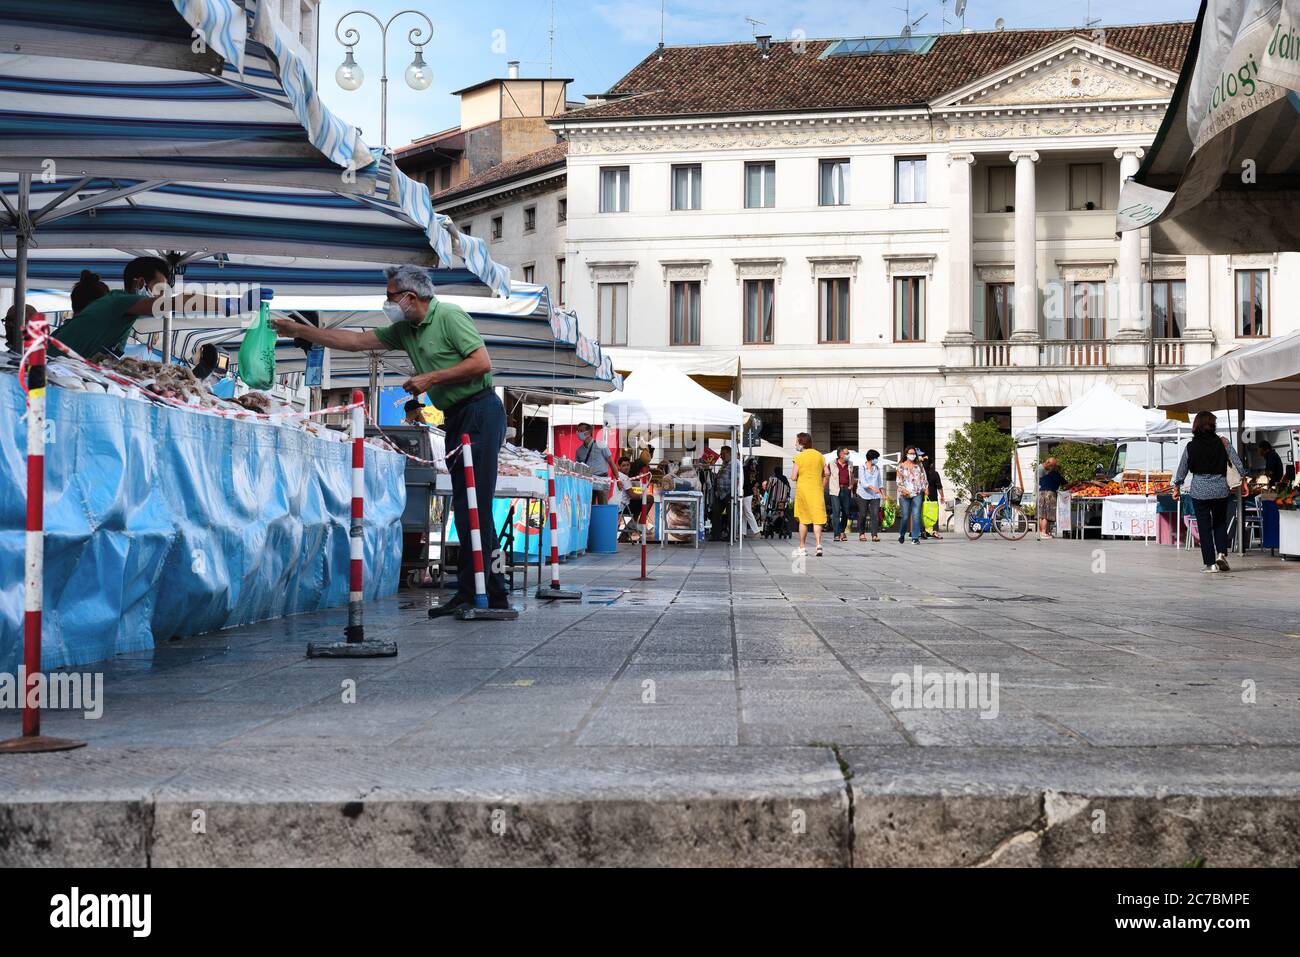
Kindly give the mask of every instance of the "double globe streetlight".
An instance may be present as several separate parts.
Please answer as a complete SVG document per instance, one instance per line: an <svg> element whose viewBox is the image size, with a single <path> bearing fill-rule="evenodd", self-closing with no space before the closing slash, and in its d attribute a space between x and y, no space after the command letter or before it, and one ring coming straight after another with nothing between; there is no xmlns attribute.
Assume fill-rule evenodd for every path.
<svg viewBox="0 0 1300 957"><path fill-rule="evenodd" d="M428 16L417 10L407 9L395 13L386 23L367 10L354 10L343 15L336 24L336 40L345 47L345 59L336 71L336 82L345 91L355 91L361 87L365 78L363 70L354 58L354 50L361 34L352 26L340 33L343 21L354 15L368 16L379 26L381 34L381 145L387 147L387 30L396 19L406 14L416 15L425 21L426 28L417 27L408 31L408 41L414 48L414 58L405 71L405 81L412 90L421 91L428 89L433 81L432 72L423 58L423 48L432 38L433 25Z"/></svg>

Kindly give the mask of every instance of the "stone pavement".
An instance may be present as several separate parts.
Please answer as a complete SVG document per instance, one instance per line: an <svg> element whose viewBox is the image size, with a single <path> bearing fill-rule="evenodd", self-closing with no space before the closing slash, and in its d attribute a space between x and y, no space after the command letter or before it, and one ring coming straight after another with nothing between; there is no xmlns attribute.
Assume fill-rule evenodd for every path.
<svg viewBox="0 0 1300 957"><path fill-rule="evenodd" d="M410 591L366 607L367 635L398 640L399 657L369 661L305 660L307 640L342 635L342 609L177 641L101 664L107 698L101 720L50 713L44 732L89 740L89 748L60 755L0 757L0 864L571 863L632 864L1300 864L1300 565L1252 555L1228 575L1204 576L1193 553L1132 542L967 540L951 537L919 545L838 543L798 567L789 542L651 550L651 582L638 582L638 549L567 563L563 583L586 590L583 603L522 602L517 623L429 622L430 592ZM914 701L900 701L897 676L920 677ZM0 713L0 737L18 733L17 714Z"/></svg>

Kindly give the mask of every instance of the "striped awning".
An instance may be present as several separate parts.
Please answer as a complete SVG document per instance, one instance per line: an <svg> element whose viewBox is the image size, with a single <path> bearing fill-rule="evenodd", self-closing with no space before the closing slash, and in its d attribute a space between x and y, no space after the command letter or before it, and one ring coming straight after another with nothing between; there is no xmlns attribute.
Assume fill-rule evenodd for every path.
<svg viewBox="0 0 1300 957"><path fill-rule="evenodd" d="M110 196L109 208L97 210L98 225L79 215L37 224L34 240L50 249L75 243L99 249L113 232L138 237L157 226L159 232L129 245L232 253L279 244L280 254L379 261L396 251L396 261L451 265L454 256L500 296L509 293L509 271L489 257L484 240L461 235L449 218L434 211L427 187L406 177L381 150L369 147L356 128L328 110L318 96L306 54L278 18L275 4L249 0L127 0L108 4L83 0L0 0L0 163L0 171L29 174L64 204L79 203L87 215L99 195ZM327 228L312 234L314 249L300 250L303 233L275 220L298 218L309 235L320 214ZM212 216L188 217L203 189L216 190ZM357 243L329 233L340 224L365 236ZM16 224L13 210L0 210L0 223L10 233ZM129 200L111 199L124 190Z"/></svg>
<svg viewBox="0 0 1300 957"><path fill-rule="evenodd" d="M460 305L474 320L492 358L496 385L518 388L543 388L609 391L622 389L622 379L598 345L579 332L575 315L554 309L547 286L513 282L509 298L439 294L440 301ZM322 326L362 330L391 324L382 311L383 296L375 294L365 297L298 297L278 295L271 302L272 310L284 314L315 312ZM369 355L331 352L331 377L354 375L362 379L369 375ZM305 353L288 342L282 342L277 351L277 373L300 371L305 367ZM386 351L379 356L386 372L406 378L414 371L406 354ZM232 340L225 348L236 352L239 343Z"/></svg>

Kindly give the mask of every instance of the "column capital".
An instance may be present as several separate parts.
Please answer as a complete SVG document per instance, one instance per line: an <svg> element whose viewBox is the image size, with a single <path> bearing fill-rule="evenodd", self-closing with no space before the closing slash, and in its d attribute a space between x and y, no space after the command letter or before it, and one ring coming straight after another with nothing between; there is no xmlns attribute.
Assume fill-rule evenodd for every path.
<svg viewBox="0 0 1300 957"><path fill-rule="evenodd" d="M951 165L961 163L973 165L975 161L975 157L973 153L969 152L952 152L948 154L948 163Z"/></svg>
<svg viewBox="0 0 1300 957"><path fill-rule="evenodd" d="M1139 160L1143 158L1145 154L1145 150L1139 146L1133 146L1129 147L1119 147L1114 150L1114 157L1121 160L1126 156L1132 156Z"/></svg>
<svg viewBox="0 0 1300 957"><path fill-rule="evenodd" d="M1014 163L1018 163L1020 159L1027 159L1031 162L1035 163L1039 161L1040 157L1039 153L1034 150L1020 150L1009 153L1009 160Z"/></svg>

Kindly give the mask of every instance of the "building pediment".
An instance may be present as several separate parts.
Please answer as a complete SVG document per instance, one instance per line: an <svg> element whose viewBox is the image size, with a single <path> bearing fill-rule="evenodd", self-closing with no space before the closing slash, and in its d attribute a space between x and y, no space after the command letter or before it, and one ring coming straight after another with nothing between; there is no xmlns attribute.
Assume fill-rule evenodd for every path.
<svg viewBox="0 0 1300 957"><path fill-rule="evenodd" d="M1130 55L1116 52L1099 43L1074 36L938 99L934 108L960 110L999 107L1048 106L1125 102L1145 102L1170 100L1177 75Z"/></svg>

